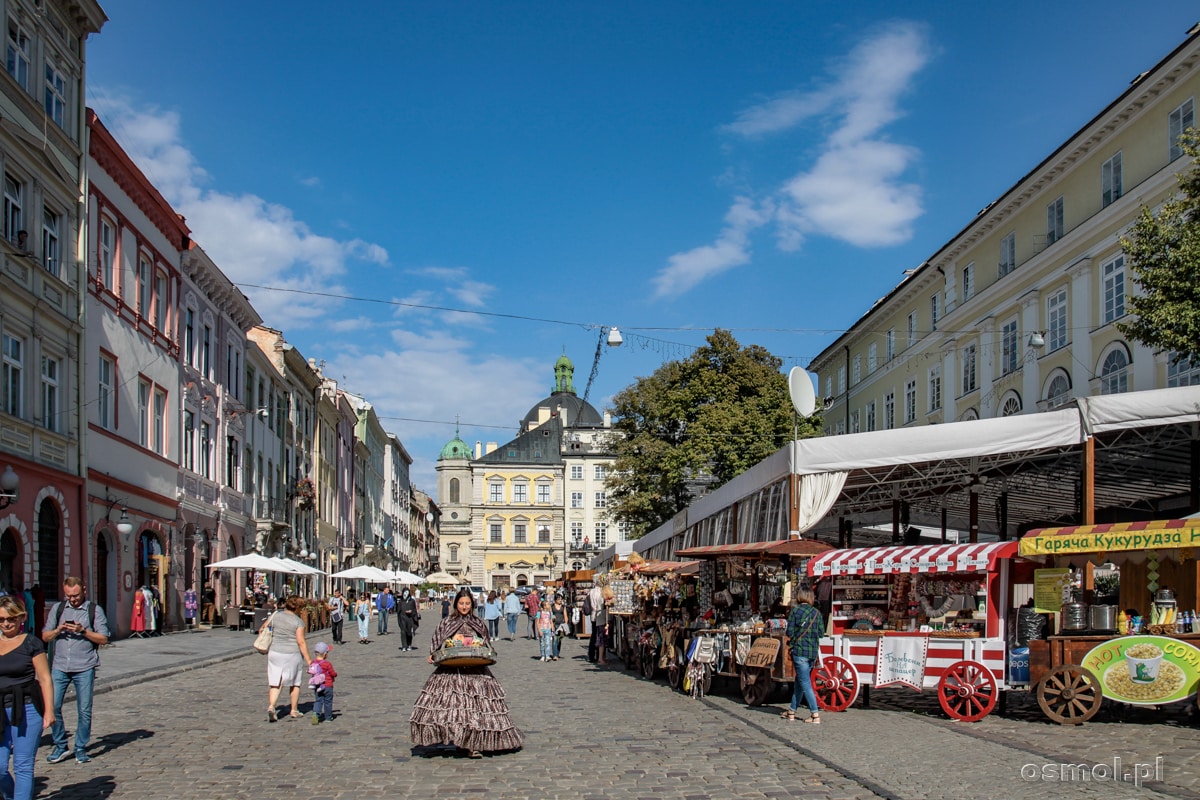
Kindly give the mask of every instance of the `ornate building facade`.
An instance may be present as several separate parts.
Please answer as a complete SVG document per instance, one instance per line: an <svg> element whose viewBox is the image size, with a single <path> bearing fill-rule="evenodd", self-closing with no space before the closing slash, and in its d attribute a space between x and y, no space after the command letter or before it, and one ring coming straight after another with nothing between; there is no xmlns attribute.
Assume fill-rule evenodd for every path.
<svg viewBox="0 0 1200 800"><path fill-rule="evenodd" d="M605 479L613 457L607 444L612 422L574 392L572 362L564 355L555 364L552 394L533 407L521 421L517 437L502 445L476 443L473 451L457 434L442 450L437 463L442 568L466 583L495 588L536 584L559 577L565 569L582 569L596 549L610 541Z"/></svg>

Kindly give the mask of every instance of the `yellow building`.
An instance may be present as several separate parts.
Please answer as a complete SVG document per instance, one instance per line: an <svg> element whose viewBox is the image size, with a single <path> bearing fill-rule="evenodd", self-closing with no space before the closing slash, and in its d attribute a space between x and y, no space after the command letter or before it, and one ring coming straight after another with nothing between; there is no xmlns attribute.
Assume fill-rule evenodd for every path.
<svg viewBox="0 0 1200 800"><path fill-rule="evenodd" d="M608 443L611 421L574 393L572 362L564 354L555 365L555 382L552 394L533 407L522 421L517 437L502 445L477 442L473 450L457 435L442 450L437 464L439 505L442 510L441 567L464 583L492 588L538 584L558 577L564 569L582 568L592 553L608 544L607 496L604 481L613 457Z"/></svg>
<svg viewBox="0 0 1200 800"><path fill-rule="evenodd" d="M1127 298L1136 291L1118 241L1143 206L1154 208L1177 191L1176 174L1193 166L1178 148L1178 134L1195 123L1195 98L1200 89L1200 29L1197 25L1179 47L1135 81L1123 93L984 210L877 303L813 361L809 369L818 375L818 396L824 398L826 433L834 434L1018 414L1051 408L1084 396L1200 383L1199 364L1172 365L1170 356L1128 340L1115 326L1128 312Z"/></svg>

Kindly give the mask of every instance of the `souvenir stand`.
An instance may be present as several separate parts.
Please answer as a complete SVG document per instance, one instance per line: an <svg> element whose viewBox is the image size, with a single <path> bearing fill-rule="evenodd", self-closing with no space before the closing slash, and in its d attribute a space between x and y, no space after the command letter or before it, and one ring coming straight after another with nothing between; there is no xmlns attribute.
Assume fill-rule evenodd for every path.
<svg viewBox="0 0 1200 800"><path fill-rule="evenodd" d="M1195 610L1200 602L1200 519L1184 519L1035 529L1020 539L1020 555L1037 560L1042 568L1035 573L1035 601L1041 611L1051 612L1052 630L1047 638L1029 641L1030 678L1040 707L1049 718L1059 723L1078 724L1094 717L1105 698L1124 704L1158 707L1172 703L1193 701L1200 686L1200 627ZM1097 603L1091 580L1097 566L1112 564L1119 572L1119 598L1117 606Z"/></svg>
<svg viewBox="0 0 1200 800"><path fill-rule="evenodd" d="M695 616L696 606L695 578L699 562L661 561L646 561L634 552L626 565L610 574L610 586L614 591L614 615L617 619L618 634L614 636L614 651L624 662L627 668L641 671L648 678L653 678L659 669L658 663L664 641L671 643L675 638L675 632L686 619Z"/></svg>
<svg viewBox="0 0 1200 800"><path fill-rule="evenodd" d="M594 570L570 570L564 572L562 576L562 588L571 623L571 627L576 637L585 636L591 634L588 622L582 613L582 605L583 597L593 588Z"/></svg>
<svg viewBox="0 0 1200 800"><path fill-rule="evenodd" d="M779 685L792 686L795 672L783 646L788 603L796 586L807 583L805 568L810 559L833 549L830 545L815 540L794 538L786 540L686 548L675 552L680 557L700 560L697 595L698 618L691 621L682 653L687 654L683 666L696 694L707 693L715 676L736 680L748 705L761 705ZM694 661L702 661L698 669Z"/></svg>
<svg viewBox="0 0 1200 800"><path fill-rule="evenodd" d="M841 711L849 707L863 690L864 704L869 703L869 688L901 684L918 691L936 687L941 708L953 719L975 722L990 713L1006 685L1008 609L1012 606L1008 574L1019 543L1003 542L839 549L813 558L806 564L810 577L831 582L831 609L826 636L821 642L822 667L814 672L814 689L824 710Z"/></svg>

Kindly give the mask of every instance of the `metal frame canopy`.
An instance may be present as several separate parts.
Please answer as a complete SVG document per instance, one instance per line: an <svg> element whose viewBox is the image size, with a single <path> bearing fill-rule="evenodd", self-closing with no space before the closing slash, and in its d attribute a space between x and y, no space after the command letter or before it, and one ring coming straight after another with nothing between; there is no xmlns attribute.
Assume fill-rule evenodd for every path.
<svg viewBox="0 0 1200 800"><path fill-rule="evenodd" d="M841 549L828 552L809 561L808 574L813 577L931 573L989 572L995 570L997 560L1014 556L1018 548L1018 541L967 544L860 548Z"/></svg>
<svg viewBox="0 0 1200 800"><path fill-rule="evenodd" d="M801 440L793 443L792 472L798 476L845 470L848 478L832 510L813 530L836 530L837 517L849 517L859 526L891 521L896 500L908 503L911 525L940 528L944 510L947 527L968 530L972 502L976 504L979 530L999 534L1001 517L1012 527L1049 526L1083 522L1089 493L1092 510L1115 510L1159 518L1183 511L1197 501L1199 476L1193 464L1200 458L1200 387L1192 386L1082 398L1058 410L1005 417Z"/></svg>
<svg viewBox="0 0 1200 800"><path fill-rule="evenodd" d="M798 440L789 444L688 507L634 543L635 551L655 559L687 555L691 547L778 537L784 530L825 541L838 541L842 520L852 522L855 545L881 544L889 539L901 505L909 510L907 523L931 534L943 527L970 532L973 520L982 539L1003 537L1034 528L1079 524L1100 519L1177 517L1200 509L1200 385L1072 399L1067 405L1050 411ZM821 491L805 492L808 477L816 487L833 473L846 478L831 507L814 522L801 519L801 504ZM606 550L597 557L597 565L614 556ZM886 529L884 533L863 530L869 525Z"/></svg>
<svg viewBox="0 0 1200 800"><path fill-rule="evenodd" d="M765 557L786 555L791 556L812 556L830 551L833 547L826 543L811 539L789 539L778 541L692 547L676 551L676 555L693 558L748 557L760 556Z"/></svg>
<svg viewBox="0 0 1200 800"><path fill-rule="evenodd" d="M1138 522L1034 529L1020 539L1020 555L1024 556L1119 552L1184 548L1200 548L1200 519L1177 519Z"/></svg>

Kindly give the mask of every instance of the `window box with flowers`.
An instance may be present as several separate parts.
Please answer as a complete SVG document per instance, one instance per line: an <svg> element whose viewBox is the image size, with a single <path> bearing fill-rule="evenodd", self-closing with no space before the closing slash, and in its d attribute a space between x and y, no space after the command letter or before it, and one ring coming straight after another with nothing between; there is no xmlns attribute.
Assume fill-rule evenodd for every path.
<svg viewBox="0 0 1200 800"><path fill-rule="evenodd" d="M296 482L294 495L298 501L299 508L307 510L313 507L315 500L315 484L310 478L302 478Z"/></svg>

